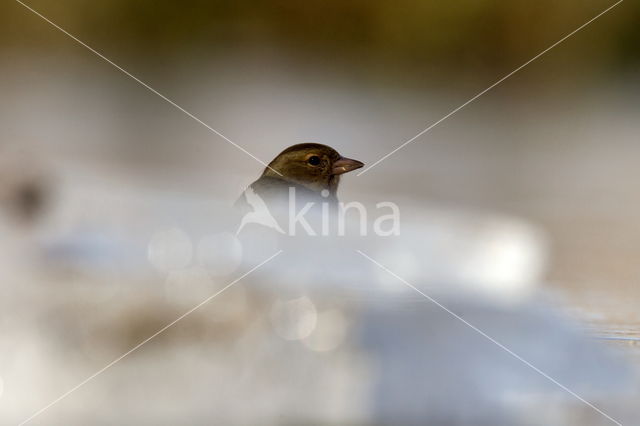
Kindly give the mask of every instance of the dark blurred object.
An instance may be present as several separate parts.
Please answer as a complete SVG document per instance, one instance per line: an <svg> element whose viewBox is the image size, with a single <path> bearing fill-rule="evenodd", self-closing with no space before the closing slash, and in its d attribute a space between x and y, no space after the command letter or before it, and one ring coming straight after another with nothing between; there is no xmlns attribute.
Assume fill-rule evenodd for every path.
<svg viewBox="0 0 640 426"><path fill-rule="evenodd" d="M44 209L47 200L46 189L42 181L32 180L31 181L23 182L21 186L15 189L13 196L12 205L15 211L15 214L24 220L31 221L35 219Z"/></svg>
<svg viewBox="0 0 640 426"><path fill-rule="evenodd" d="M51 190L50 183L42 166L36 165L25 154L2 153L0 157L0 205L10 219L25 224L32 224L44 213L48 204Z"/></svg>

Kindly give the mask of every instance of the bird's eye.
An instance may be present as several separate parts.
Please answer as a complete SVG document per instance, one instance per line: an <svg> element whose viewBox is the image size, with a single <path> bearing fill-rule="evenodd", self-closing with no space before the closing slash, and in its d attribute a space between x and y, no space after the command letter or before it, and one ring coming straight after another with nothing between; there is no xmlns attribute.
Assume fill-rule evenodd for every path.
<svg viewBox="0 0 640 426"><path fill-rule="evenodd" d="M315 155L310 157L309 157L307 161L310 165L319 165L320 163L320 157Z"/></svg>

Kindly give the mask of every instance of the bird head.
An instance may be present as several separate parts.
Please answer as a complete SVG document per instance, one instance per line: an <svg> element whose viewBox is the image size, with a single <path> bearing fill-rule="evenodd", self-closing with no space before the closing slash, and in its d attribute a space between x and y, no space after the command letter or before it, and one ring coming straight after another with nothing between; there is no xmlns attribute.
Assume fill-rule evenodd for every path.
<svg viewBox="0 0 640 426"><path fill-rule="evenodd" d="M330 194L335 195L338 187L340 175L365 166L362 162L341 156L337 151L328 146L315 143L304 143L291 146L280 153L263 172L263 176L268 176L283 179L289 182L301 185L313 191L320 192L324 190L329 190Z"/></svg>

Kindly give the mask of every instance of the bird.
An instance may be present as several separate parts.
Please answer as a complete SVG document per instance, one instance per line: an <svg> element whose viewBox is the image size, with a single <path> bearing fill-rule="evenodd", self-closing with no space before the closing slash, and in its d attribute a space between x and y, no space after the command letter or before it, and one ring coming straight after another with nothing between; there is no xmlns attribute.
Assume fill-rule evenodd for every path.
<svg viewBox="0 0 640 426"><path fill-rule="evenodd" d="M271 218L258 219L257 214L262 216L265 212L274 215L278 212L286 211L289 200L290 188L294 188L296 198L309 201L318 201L337 205L338 200L337 193L341 175L360 168L365 164L360 161L345 157L329 146L317 143L302 143L288 147L275 157L267 166L260 177L249 186L235 203L236 208L245 215L238 231L248 223L274 224ZM247 214L254 214L247 218ZM263 209L264 205L268 211Z"/></svg>
<svg viewBox="0 0 640 426"><path fill-rule="evenodd" d="M324 191L328 191L330 199L337 200L337 191L340 179L340 175L363 167L365 163L341 156L336 150L326 145L315 143L302 143L288 147L274 158L264 170L260 178L249 186L261 197L282 191L288 193L288 187L295 187L307 193L315 193L319 195Z"/></svg>

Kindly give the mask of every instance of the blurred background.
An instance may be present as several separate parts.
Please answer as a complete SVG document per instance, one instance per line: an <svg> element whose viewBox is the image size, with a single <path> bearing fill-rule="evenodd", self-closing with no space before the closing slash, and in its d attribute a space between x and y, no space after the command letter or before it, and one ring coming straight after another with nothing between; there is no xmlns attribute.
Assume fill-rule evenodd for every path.
<svg viewBox="0 0 640 426"><path fill-rule="evenodd" d="M0 217L2 265L0 272L0 421L16 425L249 268L234 233L231 205L264 167L13 0L0 4ZM503 315L514 315L533 330L529 343L558 332L548 349L563 347L566 365L557 359L535 358L562 374L585 349L599 353L572 372L586 380L586 389L616 385L640 360L635 341L640 332L637 253L640 249L639 128L640 98L640 4L625 2L362 176L346 175L341 186L341 200L396 201L406 219L401 238L393 244L366 242L392 270L413 282L453 283L452 304L467 307L469 290L484 288L482 307L498 317L486 327L508 323ZM28 5L267 163L288 145L310 140L328 145L369 165L611 5L602 1L461 0L451 3L412 0L384 1L128 1L31 0ZM389 282L375 299L332 283L331 291L278 290L283 281L314 284L318 276L292 278L284 253L267 273L242 282L214 302L36 418L32 424L392 424L479 424L476 393L454 407L444 395L461 394L458 388L411 386L411 373L381 374L386 361L420 368L420 360L436 365L451 353L429 353L430 342L465 341L426 333L417 324L456 321L406 309L404 296L393 296L398 308L381 309ZM486 424L610 424L608 420L579 402L539 420L531 417L552 385L513 387L519 376L505 373L477 378L484 385L497 377L498 401L486 401ZM406 329L416 356L410 360L388 351L385 323ZM627 387L602 403L632 424L631 393ZM385 280L358 254L342 258L341 270L370 269L372 280ZM409 407L382 403L388 390L403 388L417 401ZM531 349L513 329L502 337L526 352ZM495 418L508 406L514 416ZM381 324L375 337L367 324Z"/></svg>

